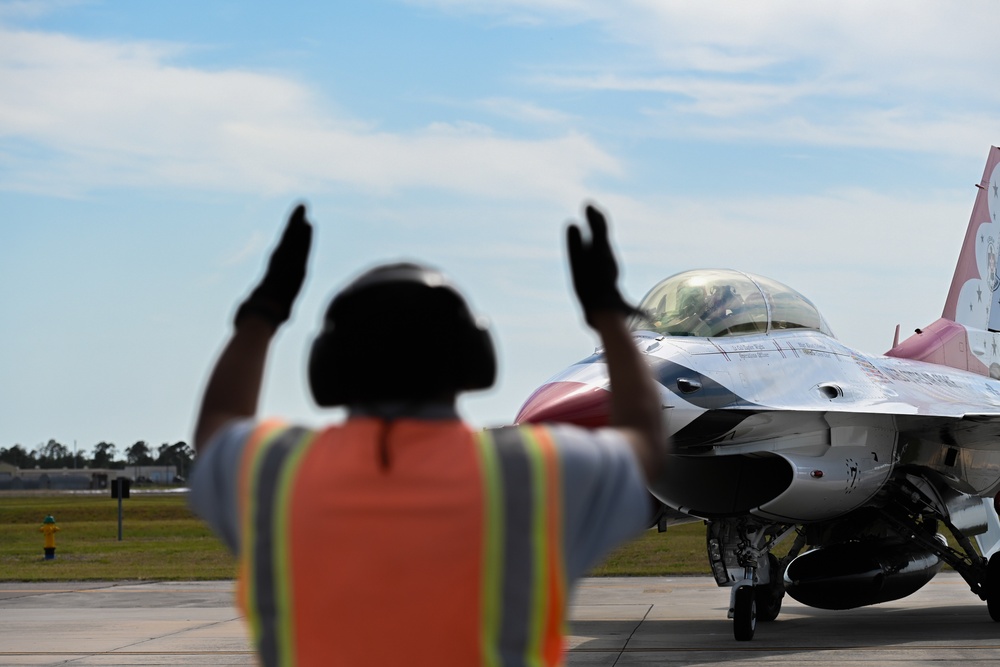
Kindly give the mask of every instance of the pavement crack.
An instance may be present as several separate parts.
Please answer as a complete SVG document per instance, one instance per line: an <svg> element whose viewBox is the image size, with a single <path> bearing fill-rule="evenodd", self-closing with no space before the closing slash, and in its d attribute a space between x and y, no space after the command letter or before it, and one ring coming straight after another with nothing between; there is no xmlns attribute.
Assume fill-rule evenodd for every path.
<svg viewBox="0 0 1000 667"><path fill-rule="evenodd" d="M636 632L642 624L647 618L653 607L653 605L649 604L642 618L635 626L624 643L621 650L617 654L611 667L616 667L621 657L626 651Z"/></svg>
<svg viewBox="0 0 1000 667"><path fill-rule="evenodd" d="M214 621L181 629L175 631L146 638L126 644L104 651L90 653L89 655L83 656L65 661L58 664L70 664L82 660L86 660L95 656L106 655L114 655L120 652L126 652L130 649L137 647L149 642L159 640L166 638L231 622L243 618L240 614L231 618Z"/></svg>

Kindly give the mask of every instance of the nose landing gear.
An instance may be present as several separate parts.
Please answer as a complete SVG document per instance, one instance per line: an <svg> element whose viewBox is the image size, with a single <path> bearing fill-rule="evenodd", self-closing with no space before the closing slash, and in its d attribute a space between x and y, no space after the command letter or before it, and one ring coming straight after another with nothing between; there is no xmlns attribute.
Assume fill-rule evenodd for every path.
<svg viewBox="0 0 1000 667"><path fill-rule="evenodd" d="M767 622L775 620L779 614L784 593L783 572L784 564L770 552L774 545L794 531L794 527L760 523L745 517L737 519L726 519L709 522L707 534L709 558L714 577L720 586L731 586L732 590L728 617L733 619L734 638L739 641L748 641L753 638L758 621Z"/></svg>
<svg viewBox="0 0 1000 667"><path fill-rule="evenodd" d="M756 630L757 610L755 588L752 584L748 585L744 584L734 587L732 607L734 623L733 627L735 639L739 641L748 641L752 639Z"/></svg>

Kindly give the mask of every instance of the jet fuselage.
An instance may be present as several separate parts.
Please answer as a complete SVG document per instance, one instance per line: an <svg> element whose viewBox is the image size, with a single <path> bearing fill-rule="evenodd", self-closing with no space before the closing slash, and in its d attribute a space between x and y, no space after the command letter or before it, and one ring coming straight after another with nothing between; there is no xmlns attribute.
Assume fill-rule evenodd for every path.
<svg viewBox="0 0 1000 667"><path fill-rule="evenodd" d="M981 375L917 361L863 354L816 330L785 330L772 333L713 338L667 336L640 330L634 336L659 384L668 428L677 454L661 481L650 490L670 507L695 516L714 517L748 513L794 524L833 518L865 504L876 494L896 466L920 465L937 471L960 491L980 496L994 493L1000 484L1000 444L995 427L961 424L961 419L991 406L1000 410L1000 382ZM548 381L546 410L563 414L588 390L606 390L608 385L601 354L595 354ZM517 420L537 421L530 398ZM568 396L561 405L554 395Z"/></svg>

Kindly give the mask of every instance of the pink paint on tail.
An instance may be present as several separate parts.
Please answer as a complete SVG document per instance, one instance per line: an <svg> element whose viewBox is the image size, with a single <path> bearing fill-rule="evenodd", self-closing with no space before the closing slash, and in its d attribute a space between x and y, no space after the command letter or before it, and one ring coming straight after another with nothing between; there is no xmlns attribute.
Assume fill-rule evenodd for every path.
<svg viewBox="0 0 1000 667"><path fill-rule="evenodd" d="M998 256L1000 252L1000 163L1000 148L991 147L982 179L978 186L978 191L958 262L941 318L891 349L886 355L929 362L1000 378L1000 276L998 272Z"/></svg>

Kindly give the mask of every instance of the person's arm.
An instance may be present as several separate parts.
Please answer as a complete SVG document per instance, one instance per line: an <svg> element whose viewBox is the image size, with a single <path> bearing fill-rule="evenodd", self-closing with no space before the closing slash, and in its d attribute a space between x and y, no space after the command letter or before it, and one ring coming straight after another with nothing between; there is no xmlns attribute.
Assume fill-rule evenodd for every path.
<svg viewBox="0 0 1000 667"><path fill-rule="evenodd" d="M238 309L234 321L234 332L211 371L201 403L193 440L197 453L203 454L213 435L231 419L255 416L269 345L279 326L290 317L291 309L303 282L311 240L312 228L305 216L305 207L299 204L291 215L280 240L272 254L264 277Z"/></svg>
<svg viewBox="0 0 1000 667"><path fill-rule="evenodd" d="M652 481L663 467L667 454L667 440L664 432L661 401L655 383L634 342L626 322L627 315L637 312L635 308L626 303L617 289L618 267L608 239L606 218L593 206L587 206L586 215L591 234L589 242L585 241L579 228L572 224L567 231L567 240L574 287L588 324L599 334L604 348L611 388L611 425L621 430L631 446L641 466L647 482Z"/></svg>

